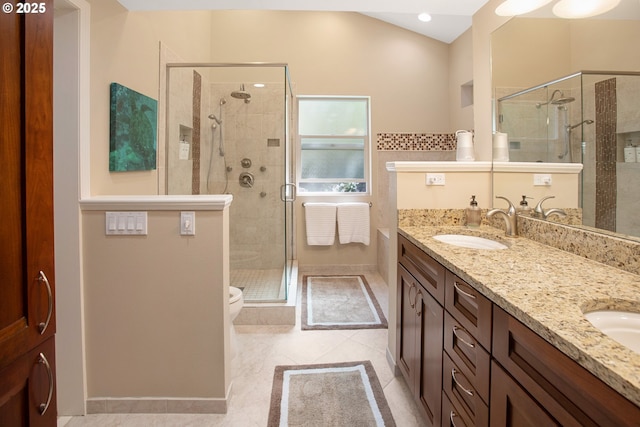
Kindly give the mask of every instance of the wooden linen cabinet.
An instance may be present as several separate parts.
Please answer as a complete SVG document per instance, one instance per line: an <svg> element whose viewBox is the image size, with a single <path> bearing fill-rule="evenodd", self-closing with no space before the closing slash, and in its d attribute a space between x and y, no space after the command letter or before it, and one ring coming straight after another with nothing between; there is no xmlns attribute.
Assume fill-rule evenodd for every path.
<svg viewBox="0 0 640 427"><path fill-rule="evenodd" d="M0 15L0 184L0 205L2 209L0 230L0 425L9 427L18 426L55 426L57 422L55 386L55 354L54 335L56 330L53 219L53 3L49 0L41 1L31 13L18 13L19 1L12 0L3 3L3 11Z"/></svg>

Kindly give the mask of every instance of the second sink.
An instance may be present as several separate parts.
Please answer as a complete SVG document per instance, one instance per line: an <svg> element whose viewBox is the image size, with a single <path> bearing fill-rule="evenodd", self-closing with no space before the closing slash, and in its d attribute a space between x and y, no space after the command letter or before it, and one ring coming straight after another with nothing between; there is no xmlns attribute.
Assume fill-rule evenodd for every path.
<svg viewBox="0 0 640 427"><path fill-rule="evenodd" d="M584 313L584 316L598 329L616 341L636 352L640 354L640 313L612 310L602 310Z"/></svg>
<svg viewBox="0 0 640 427"><path fill-rule="evenodd" d="M508 246L493 240L476 236L452 234L433 235L433 238L440 241L451 245L474 249L497 250L507 249Z"/></svg>

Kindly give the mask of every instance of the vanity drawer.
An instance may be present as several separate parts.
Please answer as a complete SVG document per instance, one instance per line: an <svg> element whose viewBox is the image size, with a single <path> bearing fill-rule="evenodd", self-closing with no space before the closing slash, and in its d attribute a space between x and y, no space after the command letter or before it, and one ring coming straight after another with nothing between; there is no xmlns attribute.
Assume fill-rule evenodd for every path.
<svg viewBox="0 0 640 427"><path fill-rule="evenodd" d="M440 304L444 304L445 284L445 268L407 239L398 234L398 262L406 268Z"/></svg>
<svg viewBox="0 0 640 427"><path fill-rule="evenodd" d="M486 349L491 349L492 319L492 305L491 301L453 273L447 270L446 275L446 284L445 307L464 329L474 336L477 341Z"/></svg>
<svg viewBox="0 0 640 427"><path fill-rule="evenodd" d="M458 402L455 402L459 405L454 406L444 391L442 393L442 408L441 427L473 427L476 425L469 416L460 407Z"/></svg>
<svg viewBox="0 0 640 427"><path fill-rule="evenodd" d="M443 390L446 394L454 407L458 409L458 413L464 414L461 418L467 418L473 421L470 425L481 426L487 426L489 422L489 411L488 406L480 397L472 381L471 382L445 352L443 355ZM442 417L449 417L451 413L442 411Z"/></svg>
<svg viewBox="0 0 640 427"><path fill-rule="evenodd" d="M444 350L467 379L472 383L474 388L485 403L489 403L490 379L490 355L483 347L479 345L476 339L452 317L449 313L445 311L444 328Z"/></svg>

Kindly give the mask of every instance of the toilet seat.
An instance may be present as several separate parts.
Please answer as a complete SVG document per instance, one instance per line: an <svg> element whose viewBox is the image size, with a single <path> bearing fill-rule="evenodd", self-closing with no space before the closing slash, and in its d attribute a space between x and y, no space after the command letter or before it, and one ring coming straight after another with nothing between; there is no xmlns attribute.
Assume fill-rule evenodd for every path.
<svg viewBox="0 0 640 427"><path fill-rule="evenodd" d="M230 286L229 285L230 303L232 304L238 302L242 297L242 290L236 287Z"/></svg>

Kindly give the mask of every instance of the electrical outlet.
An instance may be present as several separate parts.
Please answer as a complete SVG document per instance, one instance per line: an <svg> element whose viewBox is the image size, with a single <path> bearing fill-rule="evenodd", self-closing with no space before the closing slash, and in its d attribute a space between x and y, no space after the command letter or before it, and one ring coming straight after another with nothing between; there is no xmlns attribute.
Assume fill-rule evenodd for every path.
<svg viewBox="0 0 640 427"><path fill-rule="evenodd" d="M426 185L431 186L444 186L445 184L445 174L443 173L427 173L426 176Z"/></svg>
<svg viewBox="0 0 640 427"><path fill-rule="evenodd" d="M534 186L548 186L552 185L552 176L549 174L534 174Z"/></svg>

